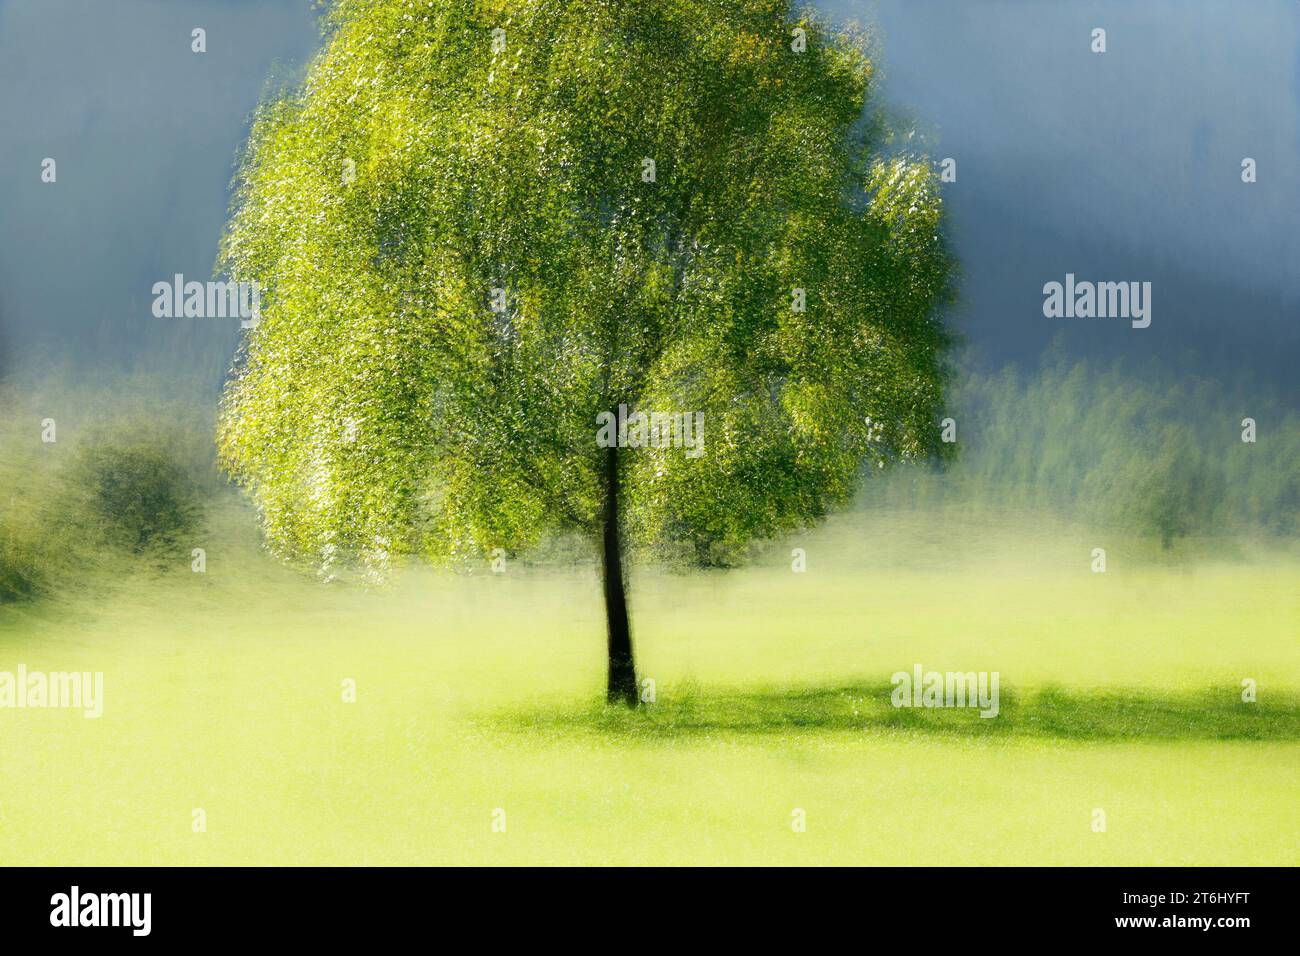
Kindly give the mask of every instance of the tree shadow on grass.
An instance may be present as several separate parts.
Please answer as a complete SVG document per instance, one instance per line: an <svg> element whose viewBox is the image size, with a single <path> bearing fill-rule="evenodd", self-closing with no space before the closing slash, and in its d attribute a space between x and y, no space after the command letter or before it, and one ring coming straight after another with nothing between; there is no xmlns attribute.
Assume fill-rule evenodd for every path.
<svg viewBox="0 0 1300 956"><path fill-rule="evenodd" d="M589 733L650 739L741 735L790 735L832 732L902 733L971 738L1050 738L1072 740L1300 740L1300 695L1271 693L1255 703L1242 702L1240 689L1229 686L1186 692L1077 690L1049 687L1022 694L1002 687L997 717L982 718L978 708L895 708L891 703L891 684L706 692L690 687L632 711L599 703L584 707L495 714L493 725L511 732L556 734Z"/></svg>

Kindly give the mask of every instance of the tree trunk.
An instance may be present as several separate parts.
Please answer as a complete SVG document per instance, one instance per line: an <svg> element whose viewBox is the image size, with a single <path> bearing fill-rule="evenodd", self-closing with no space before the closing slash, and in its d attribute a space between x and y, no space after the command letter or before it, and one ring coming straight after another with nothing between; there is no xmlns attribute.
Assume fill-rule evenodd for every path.
<svg viewBox="0 0 1300 956"><path fill-rule="evenodd" d="M620 479L617 447L612 445L607 450L602 545L603 586L607 617L608 659L607 703L622 703L633 708L639 702L626 599L626 579L623 566L622 541L619 522L619 501Z"/></svg>

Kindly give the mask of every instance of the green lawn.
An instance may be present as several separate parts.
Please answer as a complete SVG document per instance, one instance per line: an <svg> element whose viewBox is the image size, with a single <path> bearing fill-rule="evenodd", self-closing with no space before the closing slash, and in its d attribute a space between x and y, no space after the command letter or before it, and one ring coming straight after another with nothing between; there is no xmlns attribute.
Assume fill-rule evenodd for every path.
<svg viewBox="0 0 1300 956"><path fill-rule="evenodd" d="M0 864L842 863L847 864L1292 864L1300 863L1300 592L1294 555L1202 552L1180 560L1114 545L1106 575L1089 573L1090 540L1067 532L1029 536L964 529L958 542L935 521L918 528L851 518L770 551L744 571L687 575L641 571L634 576L634 629L643 674L656 679L658 700L645 714L610 713L597 703L603 670L602 614L595 571L510 567L504 575L411 573L381 591L328 588L294 576L245 548L211 543L206 573L137 580L37 606L0 608L0 670L103 670L106 702L99 720L68 711L0 710ZM1003 713L987 721L970 712L896 710L889 705L889 675L918 663L935 670L998 670ZM807 548L808 573L790 572L788 551ZM1258 681L1258 703L1240 702L1241 679ZM357 703L342 702L343 679L357 681ZM792 809L806 811L807 832L792 832ZM506 832L491 831L493 809L506 810ZM195 807L206 811L206 833L191 830ZM1106 832L1092 832L1093 809L1105 810Z"/></svg>

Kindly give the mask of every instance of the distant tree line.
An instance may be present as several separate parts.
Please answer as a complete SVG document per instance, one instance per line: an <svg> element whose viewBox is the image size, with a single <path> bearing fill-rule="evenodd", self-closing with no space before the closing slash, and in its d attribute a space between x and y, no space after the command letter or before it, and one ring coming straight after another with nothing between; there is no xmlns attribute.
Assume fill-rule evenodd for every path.
<svg viewBox="0 0 1300 956"><path fill-rule="evenodd" d="M949 403L957 438L952 462L923 472L903 469L868 489L868 502L923 506L940 502L1051 512L1065 518L1099 522L1155 539L1167 548L1183 536L1266 532L1291 535L1300 529L1300 415L1278 396L1253 382L1233 385L1157 363L1071 361L1051 353L1037 370L968 371L955 379Z"/></svg>

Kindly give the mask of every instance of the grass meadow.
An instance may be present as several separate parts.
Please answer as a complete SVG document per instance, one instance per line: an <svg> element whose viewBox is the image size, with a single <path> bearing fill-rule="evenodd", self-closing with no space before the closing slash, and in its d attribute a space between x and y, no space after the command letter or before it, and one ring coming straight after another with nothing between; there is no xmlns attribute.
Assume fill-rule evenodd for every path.
<svg viewBox="0 0 1300 956"><path fill-rule="evenodd" d="M970 516L943 509L923 515L868 511L839 515L818 531L771 544L745 569L708 573L633 569L633 630L642 676L655 679L657 701L631 714L603 706L604 620L595 566L509 564L504 574L409 571L381 589L321 585L264 557L247 517L206 538L207 572L190 573L186 545L171 572L110 574L59 599L0 607L0 669L103 671L104 711L97 720L69 710L0 710L0 864L1035 864L1295 864L1300 861L1300 655L1297 651L1300 555L1277 544L1261 550L1186 540L1173 553L1019 515ZM927 669L1000 672L1001 715L981 720L975 711L894 709L889 675L919 663ZM1089 570L1093 546L1108 546L1107 573ZM807 572L791 572L791 548L806 550ZM1257 681L1258 701L1241 702L1242 679ZM355 680L356 702L343 702L343 681ZM806 832L791 827L796 807L806 814ZM505 810L505 832L492 830L495 810ZM1095 809L1105 811L1105 832L1094 831Z"/></svg>

